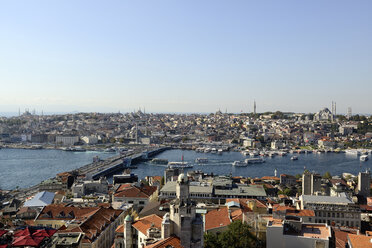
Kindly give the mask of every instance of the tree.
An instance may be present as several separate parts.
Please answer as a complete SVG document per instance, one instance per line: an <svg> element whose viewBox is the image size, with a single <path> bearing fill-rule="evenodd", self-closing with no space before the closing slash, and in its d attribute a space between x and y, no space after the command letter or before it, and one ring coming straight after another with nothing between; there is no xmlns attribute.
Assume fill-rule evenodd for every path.
<svg viewBox="0 0 372 248"><path fill-rule="evenodd" d="M331 179L332 177L330 173L330 172L327 171L323 176L324 179Z"/></svg>
<svg viewBox="0 0 372 248"><path fill-rule="evenodd" d="M258 242L256 237L250 232L250 227L247 223L243 223L239 220L234 222L229 225L227 230L223 232L218 235L210 233L205 234L204 239L204 248L239 248L252 247L256 247Z"/></svg>

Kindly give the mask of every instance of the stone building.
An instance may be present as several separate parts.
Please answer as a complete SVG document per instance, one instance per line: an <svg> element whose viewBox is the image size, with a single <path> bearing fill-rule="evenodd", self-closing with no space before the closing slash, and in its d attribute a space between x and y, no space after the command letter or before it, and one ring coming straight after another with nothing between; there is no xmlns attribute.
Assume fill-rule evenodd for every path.
<svg viewBox="0 0 372 248"><path fill-rule="evenodd" d="M336 225L361 228L361 211L359 205L353 203L350 199L345 196L341 197L322 196L306 195L300 195L300 205L296 206L300 209L306 209L313 210L315 214L315 223L327 223L329 226L333 221Z"/></svg>
<svg viewBox="0 0 372 248"><path fill-rule="evenodd" d="M312 173L307 171L306 170L303 174L302 179L302 194L305 195L315 195L316 193L321 191L321 176L317 174Z"/></svg>
<svg viewBox="0 0 372 248"><path fill-rule="evenodd" d="M115 248L138 247L138 248L147 247L158 247L157 245L168 243L177 244L177 247L194 248L199 248L203 247L203 242L204 226L202 217L196 213L196 203L189 198L189 182L187 178L184 174L180 174L178 177L176 189L176 199L170 203L170 212L161 217L154 214L144 217L134 221L130 215L127 216L124 221L124 225L117 229L117 237L115 241Z"/></svg>

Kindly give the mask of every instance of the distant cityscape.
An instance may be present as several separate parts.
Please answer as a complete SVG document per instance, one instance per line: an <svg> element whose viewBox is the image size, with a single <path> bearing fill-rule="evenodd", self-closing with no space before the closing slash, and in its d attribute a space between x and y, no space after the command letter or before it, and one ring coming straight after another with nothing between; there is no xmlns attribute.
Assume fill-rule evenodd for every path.
<svg viewBox="0 0 372 248"><path fill-rule="evenodd" d="M17 116L0 118L0 139L2 151L9 149L59 149L68 152L102 151L115 153L105 161L95 156L92 162L77 169L60 173L31 187L0 191L1 208L0 237L0 247L30 246L35 247L149 247L222 247L228 237L233 237L235 242L244 242L246 247L296 247L300 243L305 247L356 247L361 241L370 244L372 229L372 192L370 170L360 171L357 176L346 171L340 175L331 175L330 171L323 175L304 169L303 174L269 174L260 178L214 174L192 169L193 165L185 161L170 161L153 157L170 149L193 150L202 155L194 161L199 164L209 164L208 159L201 154L222 154L229 151L241 152L247 159L233 162L230 166L238 168L263 163L268 157L288 156L295 161L301 153L344 153L355 155L362 163L368 160L372 150L372 117L352 114L350 108L347 115L337 115L335 102L330 111L327 107L314 114L305 114L276 112L256 113L256 102L252 113L235 114L218 111L211 114L154 114L139 110L131 113L81 113L57 115L43 115L27 111ZM163 176L148 175L143 179L134 173L142 160L157 166L166 166ZM236 235L237 230L246 230L246 235ZM106 178L113 175L113 182L109 183ZM116 173L123 170L123 174Z"/></svg>

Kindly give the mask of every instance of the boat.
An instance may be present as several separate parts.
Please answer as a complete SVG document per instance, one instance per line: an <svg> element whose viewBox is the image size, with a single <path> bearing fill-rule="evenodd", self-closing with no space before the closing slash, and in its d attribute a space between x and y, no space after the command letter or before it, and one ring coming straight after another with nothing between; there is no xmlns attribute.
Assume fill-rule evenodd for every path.
<svg viewBox="0 0 372 248"><path fill-rule="evenodd" d="M245 163L248 164L252 164L263 163L266 161L262 158L247 158L249 159L245 159Z"/></svg>
<svg viewBox="0 0 372 248"><path fill-rule="evenodd" d="M195 162L200 164L203 163L208 163L208 159L206 158L196 158Z"/></svg>
<svg viewBox="0 0 372 248"><path fill-rule="evenodd" d="M256 151L253 151L248 154L252 157L258 156L260 154Z"/></svg>
<svg viewBox="0 0 372 248"><path fill-rule="evenodd" d="M174 168L193 168L193 165L189 164L186 162L169 162L168 165L169 167Z"/></svg>
<svg viewBox="0 0 372 248"><path fill-rule="evenodd" d="M246 162L242 161L235 161L231 164L234 166L239 167L246 167L248 164Z"/></svg>
<svg viewBox="0 0 372 248"><path fill-rule="evenodd" d="M117 151L113 148L107 148L103 151L106 152L111 152L109 153L114 152L115 152Z"/></svg>
<svg viewBox="0 0 372 248"><path fill-rule="evenodd" d="M360 157L360 161L364 162L368 160L369 159L368 155L363 155Z"/></svg>
<svg viewBox="0 0 372 248"><path fill-rule="evenodd" d="M249 155L249 151L243 151L241 152L243 156L248 156Z"/></svg>
<svg viewBox="0 0 372 248"><path fill-rule="evenodd" d="M286 152L282 151L277 153L279 154L277 155L282 156L286 156L288 154Z"/></svg>
<svg viewBox="0 0 372 248"><path fill-rule="evenodd" d="M298 157L297 156L293 156L292 155L291 160L295 161L293 160L298 160Z"/></svg>
<svg viewBox="0 0 372 248"><path fill-rule="evenodd" d="M217 153L218 155L222 155L223 151L223 149L218 149Z"/></svg>
<svg viewBox="0 0 372 248"><path fill-rule="evenodd" d="M211 151L211 153L215 154L216 152L217 154L217 149L216 148L212 148Z"/></svg>
<svg viewBox="0 0 372 248"><path fill-rule="evenodd" d="M166 165L168 164L168 160L166 159L155 158L150 161L150 162L154 164Z"/></svg>
<svg viewBox="0 0 372 248"><path fill-rule="evenodd" d="M62 150L64 150L64 151L79 152L84 152L87 150L81 147L69 147Z"/></svg>
<svg viewBox="0 0 372 248"><path fill-rule="evenodd" d="M345 150L345 153L351 155L360 155L360 152L357 150L353 149L352 149Z"/></svg>

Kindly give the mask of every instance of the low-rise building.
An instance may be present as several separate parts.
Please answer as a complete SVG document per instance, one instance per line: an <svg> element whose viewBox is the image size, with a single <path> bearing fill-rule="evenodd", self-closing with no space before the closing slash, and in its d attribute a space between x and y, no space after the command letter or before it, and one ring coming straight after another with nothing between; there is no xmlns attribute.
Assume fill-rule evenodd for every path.
<svg viewBox="0 0 372 248"><path fill-rule="evenodd" d="M276 219L268 221L267 227L267 248L296 248L300 247L305 248L312 248L317 247L326 248L330 247L330 242L332 235L330 227L326 224L322 224L304 223L299 220L274 220Z"/></svg>

